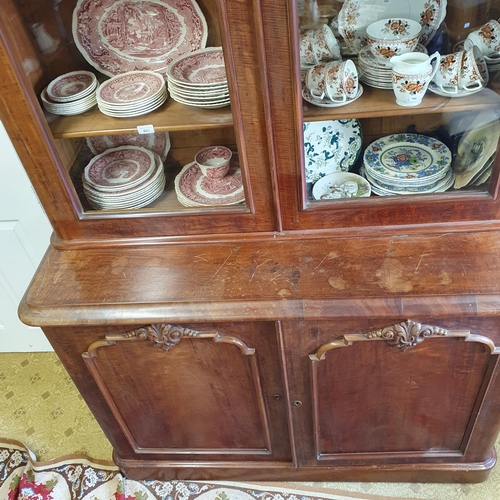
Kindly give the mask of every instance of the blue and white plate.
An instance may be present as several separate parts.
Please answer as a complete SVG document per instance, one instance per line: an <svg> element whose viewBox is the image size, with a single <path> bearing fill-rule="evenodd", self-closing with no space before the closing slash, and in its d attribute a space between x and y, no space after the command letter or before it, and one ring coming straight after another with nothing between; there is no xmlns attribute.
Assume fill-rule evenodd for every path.
<svg viewBox="0 0 500 500"><path fill-rule="evenodd" d="M360 154L362 143L362 132L360 122L355 119L347 119L343 120L332 120L313 122L304 122L303 126L306 182L313 183L326 175L338 172L346 172L353 167Z"/></svg>
<svg viewBox="0 0 500 500"><path fill-rule="evenodd" d="M364 165L367 173L376 179L385 182L402 185L427 185L446 176L451 166L452 155L448 147L440 141L431 137L419 134L401 133L384 137L370 144L364 152Z"/></svg>

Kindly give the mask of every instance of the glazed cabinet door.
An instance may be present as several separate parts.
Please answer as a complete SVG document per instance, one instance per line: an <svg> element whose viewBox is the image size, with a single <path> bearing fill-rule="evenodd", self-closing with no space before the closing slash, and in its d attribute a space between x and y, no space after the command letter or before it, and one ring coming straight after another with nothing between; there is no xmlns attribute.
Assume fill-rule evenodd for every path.
<svg viewBox="0 0 500 500"><path fill-rule="evenodd" d="M349 465L416 464L439 462L460 464L468 461L482 467L494 463L494 440L499 426L498 417L500 402L494 395L500 381L498 362L498 321L482 320L363 320L335 322L319 321L285 325L285 337L290 343L287 350L303 350L288 366L291 398L301 402L292 413L300 465L345 466Z"/></svg>
<svg viewBox="0 0 500 500"><path fill-rule="evenodd" d="M49 329L46 333L113 444L120 466L132 460L157 460L187 463L206 462L262 461L279 462L290 460L290 449L277 332L274 323L222 324L155 324L128 330L123 328L76 329L62 332ZM80 361L74 357L77 350Z"/></svg>
<svg viewBox="0 0 500 500"><path fill-rule="evenodd" d="M235 2L200 0L114 1L72 0L32 2L1 0L0 53L3 71L0 113L2 119L54 227L59 243L124 238L197 236L206 240L210 235L275 230L274 207L264 103L260 19L255 14L252 1Z"/></svg>
<svg viewBox="0 0 500 500"><path fill-rule="evenodd" d="M438 0L401 1L397 0L300 0L293 2L279 0L262 4L270 87L270 102L275 158L279 179L282 220L285 230L336 230L345 233L352 227L358 232L373 228L404 226L406 232L427 226L426 230L440 230L444 224L456 223L469 228L488 222L498 227L500 216L498 195L499 177L496 151L500 130L499 122L498 71L500 2L493 0L474 1ZM283 92L281 81L288 81L290 92Z"/></svg>

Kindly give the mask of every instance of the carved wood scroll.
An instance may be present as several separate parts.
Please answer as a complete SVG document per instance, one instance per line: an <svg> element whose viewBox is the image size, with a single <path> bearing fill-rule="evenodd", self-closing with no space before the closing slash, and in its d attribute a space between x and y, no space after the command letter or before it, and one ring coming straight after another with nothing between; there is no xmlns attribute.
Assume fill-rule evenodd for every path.
<svg viewBox="0 0 500 500"><path fill-rule="evenodd" d="M199 339L204 338L211 338L216 342L233 344L239 348L243 355L254 355L255 349L249 347L242 341L234 337L228 336L216 331L199 331L174 325L166 324L153 324L136 329L123 334L111 334L105 336L105 340L97 341L90 345L87 354L90 355L99 347L112 345L119 341L138 340L144 340L163 350L168 351L176 346L186 337Z"/></svg>
<svg viewBox="0 0 500 500"><path fill-rule="evenodd" d="M325 359L325 355L329 350L341 347L346 347L357 341L363 341L384 340L390 345L398 348L403 351L414 347L426 338L445 337L453 337L462 338L466 341L474 341L483 343L487 345L493 354L496 349L494 343L486 337L472 334L467 330L447 330L440 327L422 324L411 320L408 320L383 328L360 334L347 334L336 340L322 345L317 350L314 354L308 356L313 361L317 361Z"/></svg>

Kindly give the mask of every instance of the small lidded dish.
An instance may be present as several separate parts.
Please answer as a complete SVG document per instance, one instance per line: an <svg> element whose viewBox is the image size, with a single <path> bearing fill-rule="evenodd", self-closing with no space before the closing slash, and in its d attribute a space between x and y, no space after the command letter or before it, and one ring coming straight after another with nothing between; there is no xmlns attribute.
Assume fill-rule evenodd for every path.
<svg viewBox="0 0 500 500"><path fill-rule="evenodd" d="M221 179L226 175L230 167L230 163L232 156L232 151L228 148L224 146L211 146L201 149L195 156L195 161L198 165L203 175L211 179Z"/></svg>
<svg viewBox="0 0 500 500"><path fill-rule="evenodd" d="M368 46L371 52L379 61L387 63L391 57L414 51L418 43L422 28L420 23L411 19L397 18L378 20L370 25L366 28Z"/></svg>

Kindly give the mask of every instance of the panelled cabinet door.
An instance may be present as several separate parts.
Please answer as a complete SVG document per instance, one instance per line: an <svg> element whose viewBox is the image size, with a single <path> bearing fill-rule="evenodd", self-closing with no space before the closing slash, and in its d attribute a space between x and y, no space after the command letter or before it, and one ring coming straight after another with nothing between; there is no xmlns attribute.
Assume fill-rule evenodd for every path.
<svg viewBox="0 0 500 500"><path fill-rule="evenodd" d="M275 328L273 323L259 324L197 325L193 328L163 324L156 324L124 333L107 335L105 339L92 343L83 357L90 372L102 393L121 430L137 457L182 460L289 460L289 444L281 437L286 428Z"/></svg>
<svg viewBox="0 0 500 500"><path fill-rule="evenodd" d="M492 459L494 436L489 441L486 435L496 427L497 413L486 403L487 394L497 382L498 349L488 337L472 333L468 328L447 328L407 320L373 330L357 330L365 333L346 333L339 337L334 323L317 322L304 333L309 335L308 346L317 345L309 353L306 380L302 381L302 399L306 408L302 414L297 412L295 426L300 430L311 429L310 442L304 444L302 461L319 465L331 465L393 463L427 463L439 460L451 463L464 461L483 462ZM486 426L484 418L491 418L490 424Z"/></svg>

